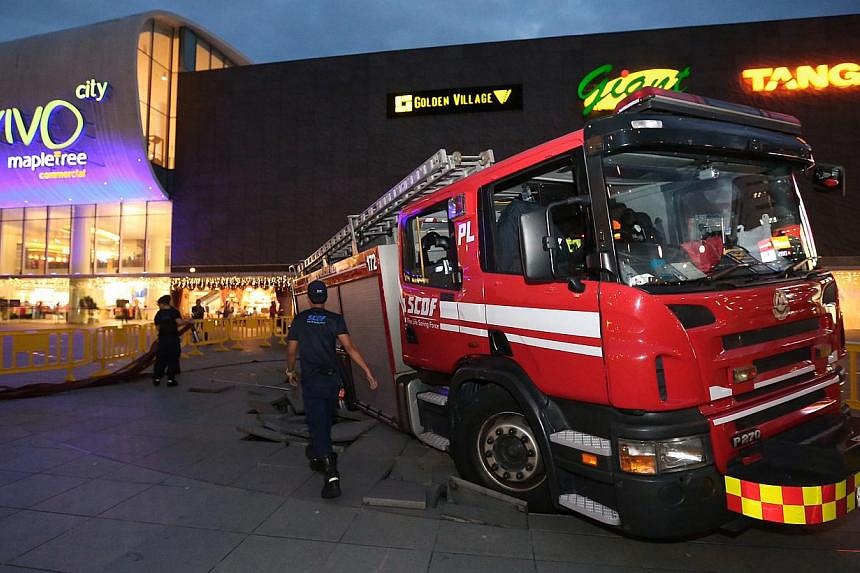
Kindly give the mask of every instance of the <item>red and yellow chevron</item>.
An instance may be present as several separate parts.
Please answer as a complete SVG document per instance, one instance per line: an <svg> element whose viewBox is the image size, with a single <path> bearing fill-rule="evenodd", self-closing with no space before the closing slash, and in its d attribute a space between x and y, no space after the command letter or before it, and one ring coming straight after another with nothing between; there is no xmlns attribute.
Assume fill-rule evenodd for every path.
<svg viewBox="0 0 860 573"><path fill-rule="evenodd" d="M860 471L839 483L815 486L785 486L762 484L743 480L725 475L726 496L728 509L746 516L765 521L790 524L817 524L835 520L856 509L860 503Z"/></svg>

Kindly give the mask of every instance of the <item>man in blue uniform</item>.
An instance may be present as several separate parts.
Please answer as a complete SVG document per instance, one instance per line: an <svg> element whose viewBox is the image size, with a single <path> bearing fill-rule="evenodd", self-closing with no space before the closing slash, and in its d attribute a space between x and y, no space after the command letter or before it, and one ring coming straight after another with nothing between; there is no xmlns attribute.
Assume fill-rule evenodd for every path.
<svg viewBox="0 0 860 573"><path fill-rule="evenodd" d="M323 498L334 498L341 494L336 454L332 452L331 431L332 419L337 403L341 382L335 345L338 340L353 362L364 371L371 389L375 390L378 384L366 362L352 342L342 315L326 310L327 288L323 281L315 280L308 285L308 295L312 307L296 315L290 327L288 337L288 365L287 376L292 385L298 385L299 377L295 369L297 352L301 350L302 367L301 384L306 418L311 440L312 459L310 467L324 473L325 481L321 494Z"/></svg>

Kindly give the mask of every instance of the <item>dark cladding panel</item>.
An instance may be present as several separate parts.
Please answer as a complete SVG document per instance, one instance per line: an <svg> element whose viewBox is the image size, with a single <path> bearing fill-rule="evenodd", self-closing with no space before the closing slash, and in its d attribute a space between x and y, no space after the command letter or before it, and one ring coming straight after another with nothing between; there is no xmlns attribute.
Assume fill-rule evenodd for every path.
<svg viewBox="0 0 860 573"><path fill-rule="evenodd" d="M583 126L583 101L577 91L587 73L608 63L612 68L608 81L647 69L690 70L678 88L694 93L794 114L804 123L804 136L820 161L845 165L850 183L860 168L855 151L860 145L860 115L856 111L860 86L821 90L753 92L741 76L741 70L855 62L860 51L859 15L828 18L632 32L446 47L278 63L181 75L174 213L177 221L191 217L230 222L205 228L175 223L173 233L174 266L291 264L305 257L346 223L346 215L359 212L438 148L468 152L492 148L497 160ZM388 118L389 94L503 85L522 85L522 110ZM849 191L847 198L805 191L804 198L821 255L853 256L860 252L860 236L843 232L860 217L860 193Z"/></svg>

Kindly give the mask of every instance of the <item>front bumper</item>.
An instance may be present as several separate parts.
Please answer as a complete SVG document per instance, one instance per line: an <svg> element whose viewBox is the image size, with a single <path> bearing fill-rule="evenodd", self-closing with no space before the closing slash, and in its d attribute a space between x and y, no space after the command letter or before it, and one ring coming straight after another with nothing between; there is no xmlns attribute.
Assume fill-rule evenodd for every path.
<svg viewBox="0 0 860 573"><path fill-rule="evenodd" d="M852 436L850 423L844 414L835 414L762 443L759 459L749 464L733 463L724 479L728 510L759 520L790 524L820 524L841 518L860 506L860 436Z"/></svg>

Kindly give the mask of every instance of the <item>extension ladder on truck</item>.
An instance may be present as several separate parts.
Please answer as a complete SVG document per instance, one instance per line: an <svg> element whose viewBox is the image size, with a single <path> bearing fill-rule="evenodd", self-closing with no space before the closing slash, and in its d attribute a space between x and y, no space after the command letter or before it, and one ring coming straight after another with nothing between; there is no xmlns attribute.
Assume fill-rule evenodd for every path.
<svg viewBox="0 0 860 573"><path fill-rule="evenodd" d="M408 202L431 193L473 173L493 164L494 158L492 150L486 150L477 155L465 156L459 152L447 153L445 149L440 149L384 194L360 214L348 216L348 225L339 231L312 254L303 261L299 268L299 274L306 274L321 264L326 266L336 261L355 254L382 238L383 242L393 242L397 213Z"/></svg>

